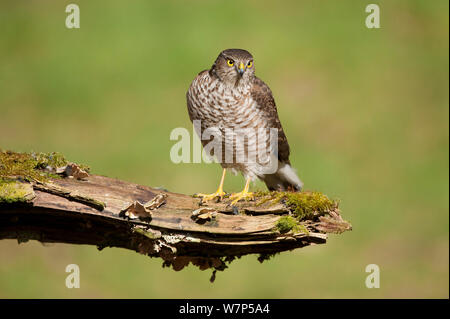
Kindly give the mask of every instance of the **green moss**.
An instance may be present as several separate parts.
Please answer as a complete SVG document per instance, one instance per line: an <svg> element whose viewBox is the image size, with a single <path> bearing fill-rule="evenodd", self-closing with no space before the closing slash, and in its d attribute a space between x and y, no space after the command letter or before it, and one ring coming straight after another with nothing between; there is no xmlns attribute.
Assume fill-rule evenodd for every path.
<svg viewBox="0 0 450 319"><path fill-rule="evenodd" d="M56 168L61 167L67 165L67 161L62 154L55 152L51 152L53 153L32 153L31 156L36 162L36 164L35 168L41 168L43 169L49 166L53 168Z"/></svg>
<svg viewBox="0 0 450 319"><path fill-rule="evenodd" d="M259 206L270 201L274 204L281 202L285 203L299 220L312 219L317 216L320 216L325 214L338 206L338 202L330 199L325 195L319 192L259 192L255 194L259 200L256 205Z"/></svg>
<svg viewBox="0 0 450 319"><path fill-rule="evenodd" d="M282 195L281 199L285 200L286 205L292 208L294 213L299 220L311 219L315 216L323 215L333 209L337 205L335 201L330 200L327 196L319 192L305 192L293 193L287 192Z"/></svg>
<svg viewBox="0 0 450 319"><path fill-rule="evenodd" d="M25 180L30 181L36 180L42 182L48 180L50 177L54 179L58 175L50 173L51 171L68 164L68 161L59 153L54 152L50 153L20 153L0 150L0 178L12 178L19 177ZM85 170L89 170L88 166L82 165L79 166Z"/></svg>
<svg viewBox="0 0 450 319"><path fill-rule="evenodd" d="M42 180L41 172L34 169L38 163L30 154L10 152L11 151L0 151L0 177L6 178L11 177L21 177L28 180Z"/></svg>
<svg viewBox="0 0 450 319"><path fill-rule="evenodd" d="M257 200L255 206L260 206L268 202L269 201L273 200L276 193L277 192L263 191L254 192L255 199Z"/></svg>
<svg viewBox="0 0 450 319"><path fill-rule="evenodd" d="M11 180L5 179L0 178L0 204L8 204L22 202L24 203L29 201L34 198L35 194L31 185L27 183L23 183L15 180Z"/></svg>
<svg viewBox="0 0 450 319"><path fill-rule="evenodd" d="M288 216L284 216L279 219L275 225L274 230L283 233L291 231L309 234L309 231L303 222L308 220L313 221L317 221L319 216L323 216L338 208L338 201L332 200L325 195L319 192L257 192L255 195L257 201L256 205L259 206L269 202L269 206L282 202L288 207L292 215Z"/></svg>
<svg viewBox="0 0 450 319"><path fill-rule="evenodd" d="M299 230L298 223L296 219L291 216L282 216L277 222L275 226L277 231L278 230L281 233L286 233L292 230L297 231Z"/></svg>

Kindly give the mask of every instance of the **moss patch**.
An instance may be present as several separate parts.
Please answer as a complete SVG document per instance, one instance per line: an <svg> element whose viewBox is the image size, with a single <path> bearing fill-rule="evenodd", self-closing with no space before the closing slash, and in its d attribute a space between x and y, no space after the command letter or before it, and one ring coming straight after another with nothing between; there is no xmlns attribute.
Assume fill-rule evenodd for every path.
<svg viewBox="0 0 450 319"><path fill-rule="evenodd" d="M256 205L258 206L269 203L268 205L276 204L281 202L287 206L291 212L292 215L284 216L280 217L273 230L283 234L291 231L295 232L302 232L306 234L310 234L305 224L306 221L313 221L317 222L322 216L329 215L330 211L335 211L338 207L339 202L328 198L327 196L319 192L259 192L255 194L257 199Z"/></svg>
<svg viewBox="0 0 450 319"><path fill-rule="evenodd" d="M31 181L36 180L42 182L46 181L50 178L57 178L56 174L52 173L59 167L69 164L62 154L54 152L50 153L18 153L10 151L6 151L0 150L0 178L15 178L19 177L27 181ZM88 166L82 165L79 166L85 170L89 170Z"/></svg>
<svg viewBox="0 0 450 319"><path fill-rule="evenodd" d="M284 193L280 199L285 200L286 205L292 208L294 213L299 220L310 219L314 218L316 216L323 215L331 210L336 207L337 203L331 200L325 195L319 192L302 192L298 193Z"/></svg>
<svg viewBox="0 0 450 319"><path fill-rule="evenodd" d="M0 151L0 178L7 178L20 177L23 179L29 181L37 180L42 182L47 180L50 176L50 171L44 171L43 169L49 166L53 168L66 165L67 162L62 155L55 153L46 154L42 153L37 154L33 153L19 153L8 151Z"/></svg>
<svg viewBox="0 0 450 319"><path fill-rule="evenodd" d="M53 153L32 153L30 154L32 158L36 161L36 164L35 168L40 168L44 169L48 167L55 168L61 167L66 165L69 163L68 162L62 154L55 152L51 152Z"/></svg>
<svg viewBox="0 0 450 319"><path fill-rule="evenodd" d="M51 178L60 178L55 172L57 168L66 166L68 162L63 155L55 152L49 153L20 153L9 151L4 151L0 149L0 204L8 203L27 202L34 198L33 186L27 182L39 181L40 182L46 182ZM85 170L90 169L86 166L79 165Z"/></svg>
<svg viewBox="0 0 450 319"><path fill-rule="evenodd" d="M281 233L286 233L292 230L294 231L298 231L299 229L298 223L296 219L291 216L282 216L277 222L275 226L276 230L277 230Z"/></svg>
<svg viewBox="0 0 450 319"><path fill-rule="evenodd" d="M18 181L13 180L9 180L0 178L0 204L5 204L17 203L21 202L24 203L32 200L35 196L32 185L27 183L23 183Z"/></svg>
<svg viewBox="0 0 450 319"><path fill-rule="evenodd" d="M324 215L338 206L338 202L330 199L325 195L319 192L260 192L256 194L260 199L256 205L261 205L270 201L273 203L277 203L282 202L291 209L293 213L298 220L310 220L315 218L315 217Z"/></svg>

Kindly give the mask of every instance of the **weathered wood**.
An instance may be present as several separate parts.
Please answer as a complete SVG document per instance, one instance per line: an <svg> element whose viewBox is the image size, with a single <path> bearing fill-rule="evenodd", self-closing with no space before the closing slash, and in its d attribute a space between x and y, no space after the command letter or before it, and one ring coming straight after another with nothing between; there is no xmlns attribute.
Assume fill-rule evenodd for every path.
<svg viewBox="0 0 450 319"><path fill-rule="evenodd" d="M266 203L256 206L254 201L239 203L237 207L231 207L229 199L219 203L208 203L207 207L214 211L213 217L201 221L192 217L192 213L200 207L200 200L187 195L173 193L115 179L96 175L92 175L84 180L69 178L54 179L48 183L33 183L35 197L28 203L5 204L0 206L0 239L16 239L20 242L35 240L43 242L52 242L95 245L101 249L105 247L119 247L134 250L152 257L162 257L167 265L172 265L174 269L179 270L191 262L202 269L211 268L222 270L226 267L225 262L247 254L261 254L262 257L283 251L327 242L326 225L309 221L305 224L305 232L290 232L282 234L273 229L281 215L289 214L291 210L282 203ZM151 210L151 219L130 219L124 215L123 210L135 201L146 203L162 193L166 194L165 201L159 208ZM336 212L328 217L327 222L340 215Z"/></svg>

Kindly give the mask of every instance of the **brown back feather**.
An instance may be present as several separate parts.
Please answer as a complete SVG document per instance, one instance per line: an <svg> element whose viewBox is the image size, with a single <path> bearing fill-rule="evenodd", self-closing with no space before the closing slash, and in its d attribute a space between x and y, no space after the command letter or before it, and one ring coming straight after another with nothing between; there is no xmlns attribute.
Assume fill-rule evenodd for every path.
<svg viewBox="0 0 450 319"><path fill-rule="evenodd" d="M264 112L271 128L278 128L278 158L280 162L290 164L289 158L290 152L290 148L285 134L278 116L278 114L274 98L270 89L262 80L257 77L255 77L252 89L251 90L251 94L253 98L257 103L258 108Z"/></svg>

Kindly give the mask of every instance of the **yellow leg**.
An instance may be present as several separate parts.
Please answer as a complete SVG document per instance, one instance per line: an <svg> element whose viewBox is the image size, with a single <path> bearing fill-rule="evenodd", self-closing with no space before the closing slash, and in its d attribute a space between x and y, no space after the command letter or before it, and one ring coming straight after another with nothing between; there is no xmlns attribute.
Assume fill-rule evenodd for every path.
<svg viewBox="0 0 450 319"><path fill-rule="evenodd" d="M234 199L231 204L233 205L237 203L238 201L242 199L246 200L250 200L254 198L254 194L250 192L248 192L250 184L251 179L249 178L248 178L245 185L244 190L239 193L232 194L230 197L230 199Z"/></svg>
<svg viewBox="0 0 450 319"><path fill-rule="evenodd" d="M202 198L203 201L209 201L219 197L221 200L226 193L223 190L224 179L226 174L226 169L223 169L222 177L220 183L220 184L216 192L211 194L205 194L199 193L194 196Z"/></svg>

